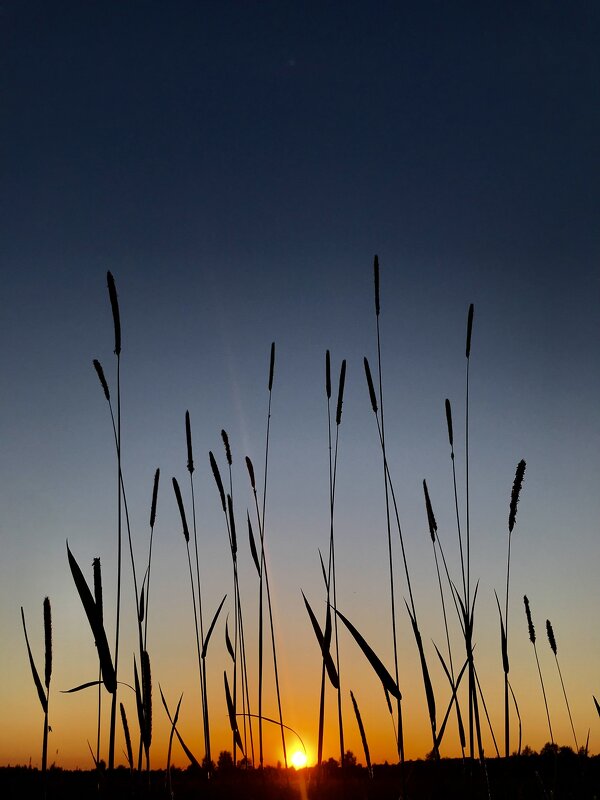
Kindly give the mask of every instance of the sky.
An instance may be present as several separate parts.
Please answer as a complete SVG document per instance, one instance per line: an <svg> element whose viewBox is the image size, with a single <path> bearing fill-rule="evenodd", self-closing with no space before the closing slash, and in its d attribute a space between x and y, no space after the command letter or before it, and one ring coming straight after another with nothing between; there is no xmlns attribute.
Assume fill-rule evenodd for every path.
<svg viewBox="0 0 600 800"><path fill-rule="evenodd" d="M600 162L600 11L595 3L184 2L10 2L0 5L2 312L0 418L0 764L40 763L43 717L28 665L19 609L23 605L35 659L43 670L42 601L49 595L53 609L54 667L51 688L49 761L66 768L93 766L88 746L96 736L96 692L59 693L98 675L93 640L67 564L66 541L90 581L92 558L102 558L108 638L114 640L117 499L115 451L109 412L91 360L98 357L115 394L116 364L106 272L115 276L122 318L122 462L138 572L148 555L150 500L155 469L161 467L147 636L154 683L153 764L164 766L169 729L159 698L159 683L172 707L183 691L180 730L195 754L202 756L199 687L185 544L171 483L176 476L191 514L184 417L190 411L194 448L194 484L205 617L211 617L224 594L232 625L232 570L225 525L207 457L211 450L226 475L221 428L230 434L242 601L245 611L252 690L255 696L258 585L244 523L253 502L243 457L250 456L263 489L270 342L276 342L265 529L285 723L298 732L315 762L321 665L301 589L323 622L326 601L318 555L329 547L329 497L325 351L330 349L335 399L341 360L348 361L336 477L335 526L338 605L393 672L385 501L381 452L363 370L363 356L377 364L372 258L378 253L381 271L381 341L387 456L398 501L413 591L441 718L448 702L448 687L432 646L446 644L422 489L426 477L451 574L459 575L458 546L444 400L452 400L460 510L465 515L465 331L469 303L475 308L470 365L470 508L472 575L479 583L475 628L477 666L496 737L503 741L503 683L495 589L504 602L510 492L518 461L528 462L511 547L509 634L510 678L521 712L523 741L538 750L549 738L533 649L528 639L522 596L530 597L555 740L574 746L556 665L544 634L545 619L552 620L578 742L600 752L600 722L591 695L599 696L600 638L592 617L599 604L600 334ZM379 682L348 632L338 633L346 746L364 760L349 691L357 697L374 761L395 760L394 733ZM399 654L407 758L423 758L432 745L418 655L402 599L407 597L397 533L393 531ZM224 643L224 615L215 628L207 660L213 755L231 746L222 675L231 667ZM131 683L135 645L134 601L129 560L125 552L120 677ZM334 694L328 690L324 755L338 757ZM277 730L266 726L265 760L283 760ZM271 662L267 662L265 714L277 716ZM455 664L461 659L459 622L448 606ZM450 724L441 755L459 755L456 726ZM135 699L126 687L118 691L133 724ZM108 701L105 697L102 752L106 759ZM484 730L485 753L495 755L488 728ZM176 747L173 761L185 767L186 756ZM518 745L514 713L510 749Z"/></svg>

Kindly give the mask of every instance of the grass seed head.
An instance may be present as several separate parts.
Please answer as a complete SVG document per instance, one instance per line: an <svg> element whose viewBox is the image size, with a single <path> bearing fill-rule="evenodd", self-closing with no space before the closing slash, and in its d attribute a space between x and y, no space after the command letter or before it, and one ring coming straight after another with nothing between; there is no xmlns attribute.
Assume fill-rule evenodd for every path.
<svg viewBox="0 0 600 800"><path fill-rule="evenodd" d="M342 362L340 373L338 391L337 405L336 418L336 425L340 425L341 421L343 400L344 390L345 385L346 367L346 362L345 358Z"/></svg>
<svg viewBox="0 0 600 800"><path fill-rule="evenodd" d="M221 501L222 507L223 512L226 512L225 495L222 481L218 467L218 466L211 450L209 453L209 459L211 467L219 493Z"/></svg>
<svg viewBox="0 0 600 800"><path fill-rule="evenodd" d="M180 489L179 485L175 477L173 477L172 480L173 485L177 503L179 510L182 524L183 532L184 537L187 543L189 543L190 536L188 527Z"/></svg>
<svg viewBox="0 0 600 800"><path fill-rule="evenodd" d="M380 312L380 289L379 268L379 264L378 257L376 254L374 257L374 277L375 299L375 304L376 316L379 316Z"/></svg>
<svg viewBox="0 0 600 800"><path fill-rule="evenodd" d="M271 345L270 358L269 374L268 387L268 391L271 392L272 390L274 370L275 354L275 344L273 341Z"/></svg>
<svg viewBox="0 0 600 800"><path fill-rule="evenodd" d="M524 603L529 633L529 637L532 644L535 644L536 638L535 629L532 620L530 609L529 601L527 597L528 596L524 596Z"/></svg>
<svg viewBox="0 0 600 800"><path fill-rule="evenodd" d="M435 538L437 530L437 525L433 511L432 507L426 482L426 480L423 480L423 485L425 500L427 517L429 530L432 542L435 542Z"/></svg>
<svg viewBox="0 0 600 800"><path fill-rule="evenodd" d="M232 456L229 442L229 438L227 433L223 428L221 431L221 435L223 442L225 450L226 455L226 459L229 466L232 466Z"/></svg>
<svg viewBox="0 0 600 800"><path fill-rule="evenodd" d="M152 497L150 519L150 527L153 528L155 523L156 516L157 498L160 474L160 470L161 469L157 468L155 473L154 480Z"/></svg>
<svg viewBox="0 0 600 800"><path fill-rule="evenodd" d="M377 413L378 409L377 400L373 382L369 364L368 360L365 356L363 360L364 365L365 373L368 386L369 395L372 407L373 412Z"/></svg>
<svg viewBox="0 0 600 800"><path fill-rule="evenodd" d="M453 448L453 431L452 416L450 400L446 397L445 404L445 408L447 425L449 442L451 448Z"/></svg>
<svg viewBox="0 0 600 800"><path fill-rule="evenodd" d="M104 374L103 369L100 363L97 359L93 359L93 365L96 371L102 387L106 400L110 402L110 395L108 385Z"/></svg>
<svg viewBox="0 0 600 800"><path fill-rule="evenodd" d="M516 521L517 504L519 500L526 464L525 460L521 460L517 466L513 485L511 495L508 526L511 533L513 529Z"/></svg>
<svg viewBox="0 0 600 800"><path fill-rule="evenodd" d="M551 648L555 656L557 655L557 646L556 641L551 623L549 620L546 620L546 627L548 639Z"/></svg>
<svg viewBox="0 0 600 800"><path fill-rule="evenodd" d="M326 395L329 400L331 397L331 380L330 357L330 352L328 349L326 352Z"/></svg>
<svg viewBox="0 0 600 800"><path fill-rule="evenodd" d="M470 304L468 312L467 330L466 341L466 356L467 360L470 356L472 330L473 322L474 308L473 304Z"/></svg>
<svg viewBox="0 0 600 800"><path fill-rule="evenodd" d="M191 475L193 473L194 469L192 446L191 426L190 419L189 411L186 410L185 419L186 434L187 456L187 468Z"/></svg>
<svg viewBox="0 0 600 800"><path fill-rule="evenodd" d="M121 351L121 334L120 317L117 293L114 279L112 274L109 270L107 273L107 282L113 318L114 327L115 345L114 351L117 356L119 356Z"/></svg>
<svg viewBox="0 0 600 800"><path fill-rule="evenodd" d="M251 459L246 455L245 459L248 472L252 489L255 491L256 490L255 477L253 465Z"/></svg>

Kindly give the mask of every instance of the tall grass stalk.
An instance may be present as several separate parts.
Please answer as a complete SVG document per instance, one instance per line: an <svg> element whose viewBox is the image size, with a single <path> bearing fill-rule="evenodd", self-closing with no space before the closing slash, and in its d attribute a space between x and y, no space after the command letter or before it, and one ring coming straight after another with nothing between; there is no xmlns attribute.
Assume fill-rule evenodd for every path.
<svg viewBox="0 0 600 800"><path fill-rule="evenodd" d="M374 291L376 326L379 397L379 404L381 424L377 415L377 402L374 409L380 431L380 437L382 450L387 533L390 589L390 603L394 661L394 673L396 682L399 686L399 677L398 654L393 563L390 512L384 419L381 358L380 323L380 280L378 256L374 255ZM404 743L401 698L397 697L397 748L400 761L404 764ZM375 397L371 382L370 388L372 405Z"/></svg>
<svg viewBox="0 0 600 800"><path fill-rule="evenodd" d="M343 722L338 630L337 613L337 595L335 557L334 526L334 512L340 425L341 424L346 371L346 359L342 361L339 378L335 420L336 426L335 445L332 457L331 416L330 411L331 383L329 350L326 354L326 387L328 418L329 479L330 519L329 553L326 585L327 589L327 619L331 630L331 615L330 600L333 599L332 607L334 612L333 629L335 652L335 663L338 681L337 694L338 727L340 750L340 766L344 768L344 756L345 752ZM325 663L323 661L322 674L319 737L319 765L321 762L322 754L324 695L325 683L324 679Z"/></svg>
<svg viewBox="0 0 600 800"><path fill-rule="evenodd" d="M377 411L377 401L368 360L364 357L364 367L373 411L375 416L381 447L384 454L384 467L387 485L392 502L401 549L402 557L410 602L406 602L406 606L410 619L419 654L431 728L432 736L434 757L439 757L436 730L436 714L435 699L418 622L404 542L397 501L384 448L383 433Z"/></svg>
<svg viewBox="0 0 600 800"><path fill-rule="evenodd" d="M41 765L43 793L44 797L46 796L47 759L48 747L48 713L50 686L52 671L52 628L50 599L46 597L43 602L44 641L45 645L44 670L44 686L41 680L34 661L28 637L23 607L21 607L21 615L28 656L33 679L44 715L44 722L42 744L42 761Z"/></svg>
<svg viewBox="0 0 600 800"><path fill-rule="evenodd" d="M199 553L195 504L194 482L193 478L194 466L192 444L191 425L189 411L186 410L185 420L187 453L187 468L189 475L192 506L192 520L194 539L194 546L196 577L197 605L197 625L199 622L200 640L204 646L204 630L201 585L199 563ZM211 772L211 752L207 686L205 661L201 659L199 666L201 674L202 708L205 748L205 759L208 771Z"/></svg>
<svg viewBox="0 0 600 800"><path fill-rule="evenodd" d="M207 756L206 727L206 719L204 702L205 692L201 653L202 647L200 637L200 629L198 619L198 612L196 598L196 594L189 543L190 539L190 535L181 492L178 482L174 476L172 482L182 525L182 530L186 546L187 557L190 581L194 619L194 630L197 649L197 655L202 708L203 728L203 733L205 752Z"/></svg>
<svg viewBox="0 0 600 800"><path fill-rule="evenodd" d="M270 425L275 357L275 342L271 346L270 355L268 389L269 395L265 444L264 478L262 502L262 515L259 511L258 500L253 469L250 470L251 462L247 459L255 503L261 545L260 560L259 620L259 756L260 766L263 767L264 761L262 728L263 672L263 580L266 593L271 637L276 692L284 762L287 769L287 754L281 702L281 697L271 596L267 565L264 546L265 534L265 520L267 489Z"/></svg>
<svg viewBox="0 0 600 800"><path fill-rule="evenodd" d="M565 701L567 709L575 744L576 752L579 752L579 748L567 695L557 654L557 645L552 625L549 619L546 622L546 627L549 644L554 655Z"/></svg>
<svg viewBox="0 0 600 800"><path fill-rule="evenodd" d="M436 546L436 540L438 539L437 528L437 523L434 514L428 490L426 481L424 478L423 486L429 532L431 538L441 603L449 664L449 671L452 687L456 685L447 616L437 551ZM464 759L465 749L465 740L463 724L458 699L454 691L454 701L456 712L462 758Z"/></svg>
<svg viewBox="0 0 600 800"><path fill-rule="evenodd" d="M150 535L148 561L145 580L146 586L144 620L143 649L147 649L147 632L150 590L151 565L154 528L156 519L157 501L160 476L160 470L158 467L155 472L151 504L150 521Z"/></svg>
<svg viewBox="0 0 600 800"><path fill-rule="evenodd" d="M511 546L512 534L516 521L517 505L519 501L526 464L522 459L517 466L510 499L508 524L508 543L505 608L504 621L504 626L502 626L502 617L501 613L502 642L504 678L505 737L505 757L509 758L510 752L509 741L510 737L509 714L509 684L508 675L509 671L508 646L509 602L509 590L510 568Z"/></svg>
<svg viewBox="0 0 600 800"><path fill-rule="evenodd" d="M120 627L120 611L122 564L122 492L121 469L121 405L120 380L121 328L118 300L114 278L109 270L106 275L113 320L115 345L114 350L117 360L117 410L116 431L118 468L117 473L117 584L114 660L115 681L117 682L118 676L119 643ZM109 770L114 769L114 760L118 682L112 695L110 724L108 766Z"/></svg>
<svg viewBox="0 0 600 800"><path fill-rule="evenodd" d="M93 572L94 598L101 621L103 622L103 598L102 589L101 566L100 557L95 557L92 564ZM96 756L95 761L97 765L100 760L101 721L102 705L101 665L99 661L98 686L98 700Z"/></svg>

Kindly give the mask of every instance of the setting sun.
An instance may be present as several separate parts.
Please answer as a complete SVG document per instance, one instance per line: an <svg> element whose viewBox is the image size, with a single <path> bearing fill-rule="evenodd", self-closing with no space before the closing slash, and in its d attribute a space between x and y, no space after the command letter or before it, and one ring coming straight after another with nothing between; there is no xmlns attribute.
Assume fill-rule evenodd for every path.
<svg viewBox="0 0 600 800"><path fill-rule="evenodd" d="M292 755L291 762L294 768L298 769L305 768L307 761L307 757L305 753L301 751L297 751Z"/></svg>

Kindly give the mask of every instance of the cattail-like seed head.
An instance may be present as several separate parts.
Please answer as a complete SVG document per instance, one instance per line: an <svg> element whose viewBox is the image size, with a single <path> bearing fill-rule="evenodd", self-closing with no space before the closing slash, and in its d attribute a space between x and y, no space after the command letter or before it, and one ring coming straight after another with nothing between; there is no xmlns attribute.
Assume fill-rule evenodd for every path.
<svg viewBox="0 0 600 800"><path fill-rule="evenodd" d="M326 371L325 369L326 375L326 395L329 400L331 397L331 381L330 358L330 352L328 349L326 352Z"/></svg>
<svg viewBox="0 0 600 800"><path fill-rule="evenodd" d="M106 400L110 402L110 395L108 385L104 374L103 369L100 363L97 359L93 359L93 365L96 371L102 387Z"/></svg>
<svg viewBox="0 0 600 800"><path fill-rule="evenodd" d="M191 426L190 419L189 411L186 410L185 419L186 436L187 454L187 468L191 475L193 473L194 469L192 446Z"/></svg>
<svg viewBox="0 0 600 800"><path fill-rule="evenodd" d="M218 467L218 466L211 450L209 453L209 459L211 467L219 493L221 501L222 507L223 512L226 512L225 495L222 481Z"/></svg>
<svg viewBox="0 0 600 800"><path fill-rule="evenodd" d="M225 450L226 455L226 459L229 466L232 466L232 456L229 442L229 438L227 433L223 428L221 431L221 435L223 442Z"/></svg>
<svg viewBox="0 0 600 800"><path fill-rule="evenodd" d="M466 343L466 358L468 359L470 356L471 340L473 321L474 308L473 304L470 304L468 314L467 328Z"/></svg>
<svg viewBox="0 0 600 800"><path fill-rule="evenodd" d="M46 689L49 689L52 671L52 633L51 610L50 598L46 597L43 602L44 633L45 637L45 683Z"/></svg>
<svg viewBox="0 0 600 800"><path fill-rule="evenodd" d="M156 514L157 501L158 485L159 487L160 470L161 469L157 468L155 473L154 480L152 498L151 504L150 523L150 527L153 528L155 524Z"/></svg>
<svg viewBox="0 0 600 800"><path fill-rule="evenodd" d="M227 504L230 527L232 556L235 556L237 552L237 541L235 523L232 500L231 496L227 493Z"/></svg>
<svg viewBox="0 0 600 800"><path fill-rule="evenodd" d="M92 562L93 576L94 598L100 621L103 621L103 594L102 587L101 564L99 557L95 557Z"/></svg>
<svg viewBox="0 0 600 800"><path fill-rule="evenodd" d="M376 395L373 382L371 373L369 363L366 357L364 357L364 366L370 399L372 407L374 413L377 413L378 408Z"/></svg>
<svg viewBox="0 0 600 800"><path fill-rule="evenodd" d="M274 373L275 351L275 344L273 341L271 345L270 358L269 374L268 387L268 391L271 392L272 391L273 377Z"/></svg>
<svg viewBox="0 0 600 800"><path fill-rule="evenodd" d="M112 273L108 270L107 275L107 282L113 318L114 327L115 345L114 353L119 357L121 350L121 332L119 308L116 287Z"/></svg>
<svg viewBox="0 0 600 800"><path fill-rule="evenodd" d="M255 491L256 489L255 480L255 476L252 462L250 458L246 455L245 459L248 472L252 489Z"/></svg>
<svg viewBox="0 0 600 800"><path fill-rule="evenodd" d="M425 500L427 517L429 530L432 542L435 542L435 538L437 530L437 525L433 511L427 487L426 480L423 480L423 485Z"/></svg>
<svg viewBox="0 0 600 800"><path fill-rule="evenodd" d="M346 362L345 358L342 362L340 373L338 391L337 405L336 418L336 425L340 425L341 421L343 400L344 388L345 384L346 366Z"/></svg>
<svg viewBox="0 0 600 800"><path fill-rule="evenodd" d="M449 399L446 398L445 403L445 408L447 425L449 442L451 448L453 448L453 431L452 418L451 405Z"/></svg>
<svg viewBox="0 0 600 800"><path fill-rule="evenodd" d="M179 509L183 530L183 534L187 544L189 542L190 536L185 513L183 502L179 485L175 477L173 477L172 480L173 485L177 503Z"/></svg>
<svg viewBox="0 0 600 800"><path fill-rule="evenodd" d="M522 459L517 466L511 494L508 527L510 533L513 530L516 519L517 506L522 486L523 479L526 466L526 462Z"/></svg>
<svg viewBox="0 0 600 800"><path fill-rule="evenodd" d="M375 298L375 304L376 316L379 316L380 312L380 294L379 271L379 264L378 257L376 254L374 257L374 276Z"/></svg>
<svg viewBox="0 0 600 800"><path fill-rule="evenodd" d="M552 626L550 621L546 619L546 627L548 639L551 648L555 656L557 655L557 646Z"/></svg>
<svg viewBox="0 0 600 800"><path fill-rule="evenodd" d="M531 643L535 645L536 639L535 629L532 620L530 609L529 601L527 597L528 596L524 596L524 602L525 610L529 632L529 636Z"/></svg>

